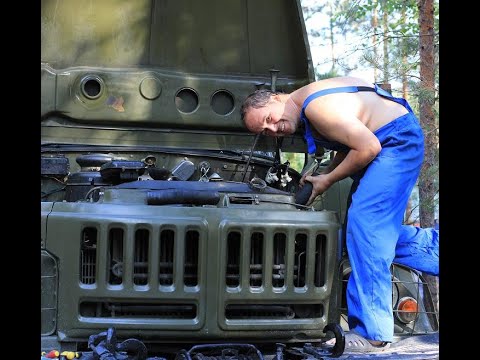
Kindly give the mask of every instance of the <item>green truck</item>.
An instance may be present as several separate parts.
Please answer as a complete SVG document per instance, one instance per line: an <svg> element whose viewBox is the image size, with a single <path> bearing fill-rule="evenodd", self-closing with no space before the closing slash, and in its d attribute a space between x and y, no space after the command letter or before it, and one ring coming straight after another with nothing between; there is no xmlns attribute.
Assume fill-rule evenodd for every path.
<svg viewBox="0 0 480 360"><path fill-rule="evenodd" d="M340 236L350 180L335 185L310 208L294 202L302 172L313 166L326 166L330 153L308 156L301 133L279 139L251 135L241 122L239 109L247 95L262 87L286 93L315 80L306 29L299 0L140 0L64 1L41 0L41 350L78 351L87 354L100 344L134 338L146 346L148 353L170 359L208 353L215 357L230 351L250 357L272 354L278 357L308 356L311 344L320 344L327 336L335 336L339 342L333 350L316 350L318 355L341 356L343 331L347 331L344 292L350 268ZM437 332L438 324L420 274L401 266L392 266L394 305L407 296L418 302L418 310L408 314L396 308L396 335ZM301 156L303 168L293 169L289 155Z"/></svg>

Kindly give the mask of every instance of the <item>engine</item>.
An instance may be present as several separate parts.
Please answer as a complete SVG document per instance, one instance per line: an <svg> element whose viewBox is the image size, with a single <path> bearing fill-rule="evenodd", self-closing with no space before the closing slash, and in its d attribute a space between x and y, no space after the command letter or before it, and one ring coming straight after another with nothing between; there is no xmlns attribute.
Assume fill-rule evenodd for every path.
<svg viewBox="0 0 480 360"><path fill-rule="evenodd" d="M339 257L339 221L336 212L320 211L294 203L300 175L286 163L280 164L269 154L251 152L253 156L221 153L192 152L183 154L110 152L77 153L64 149L45 147L42 163L42 211L44 216L42 244L42 332L44 343L75 350L88 350L86 339L111 327L119 338L136 337L164 355L166 344L170 344L171 356L196 344L222 344L226 341L258 344L262 352L278 343L291 344L290 347L319 342L329 333L342 339L341 330L331 324L339 323L340 310L336 303L339 299L340 283L336 281ZM61 334L60 343L54 334Z"/></svg>

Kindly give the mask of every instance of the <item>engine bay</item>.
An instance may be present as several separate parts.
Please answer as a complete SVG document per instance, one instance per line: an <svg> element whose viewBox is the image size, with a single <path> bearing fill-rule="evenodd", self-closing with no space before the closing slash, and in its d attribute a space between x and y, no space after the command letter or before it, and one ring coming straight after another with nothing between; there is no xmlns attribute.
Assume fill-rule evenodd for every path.
<svg viewBox="0 0 480 360"><path fill-rule="evenodd" d="M172 152L171 150L144 151L137 149L115 149L111 152L101 148L91 152L80 147L72 148L64 145L59 146L44 146L41 159L41 201L90 202L98 201L106 189L148 189L147 203L154 204L211 205L219 201L219 193L229 192L243 194L232 199L233 202L245 203L256 202L244 194L250 193L273 194L284 197L283 201L289 203L295 202L292 197L299 188L300 175L295 169L291 168L288 160L281 163L275 153L257 151L249 152L194 150L188 150Z"/></svg>

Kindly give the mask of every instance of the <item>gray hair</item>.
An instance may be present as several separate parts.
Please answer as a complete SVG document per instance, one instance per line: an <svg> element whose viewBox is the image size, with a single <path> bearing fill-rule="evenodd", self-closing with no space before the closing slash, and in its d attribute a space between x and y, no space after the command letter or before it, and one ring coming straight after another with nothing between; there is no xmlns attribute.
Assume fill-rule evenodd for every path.
<svg viewBox="0 0 480 360"><path fill-rule="evenodd" d="M265 89L259 89L247 96L242 105L240 110L241 114L241 118L244 123L245 121L245 116L247 111L251 108L261 108L266 106L270 100L272 96L279 93L269 90Z"/></svg>

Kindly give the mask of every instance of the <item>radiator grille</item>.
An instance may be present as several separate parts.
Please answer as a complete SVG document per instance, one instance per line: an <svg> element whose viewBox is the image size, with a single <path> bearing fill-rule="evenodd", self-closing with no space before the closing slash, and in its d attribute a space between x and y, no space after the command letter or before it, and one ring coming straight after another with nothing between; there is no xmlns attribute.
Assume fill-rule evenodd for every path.
<svg viewBox="0 0 480 360"><path fill-rule="evenodd" d="M333 253L326 236L331 229L296 223L292 225L265 224L224 221L217 232L201 219L177 219L168 223L101 221L97 222L89 221L81 226L80 248L81 288L77 304L79 315L92 322L94 318L109 318L121 324L128 318L144 319L145 324L154 322L161 326L171 326L170 319L183 320L177 327L194 326L198 329L204 326L204 319L217 316L221 329L238 329L254 325L262 328L268 326L266 320L279 320L292 326L307 322L312 330L321 325L326 319L329 289L325 288L329 267L335 263L327 260L327 253ZM218 305L214 307L215 315L208 311L205 303L218 300ZM221 237L208 238L216 233ZM220 284L220 288L214 290L215 284Z"/></svg>
<svg viewBox="0 0 480 360"><path fill-rule="evenodd" d="M183 266L183 270L178 272L180 283L177 285L194 286L198 285L199 269L200 230L166 229L158 230L156 239L152 236L152 229L139 229L129 232L127 228L121 227L111 227L106 234L105 239L99 236L99 230L94 227L85 227L82 231L80 251L80 283L87 285L95 284L101 276L105 279L106 283L113 285L125 284L126 269L130 268L130 281L137 286L146 286L154 278L158 279L157 283L161 286L169 286L174 285L176 264ZM99 257L98 248L100 243L104 243L106 247L106 258ZM128 248L133 249L133 255L129 254ZM157 252L152 253L153 243ZM104 264L98 269L97 263ZM181 242L177 237L182 236Z"/></svg>
<svg viewBox="0 0 480 360"><path fill-rule="evenodd" d="M305 233L297 233L294 238L293 255L294 262L291 269L287 269L286 260L287 254L287 235L282 232L274 233L272 237L273 246L267 246L268 241L264 232L253 231L249 239L243 239L240 231L233 230L227 234L225 285L229 288L238 287L241 283L241 262L244 257L249 258L248 269L248 282L251 288L256 288L265 285L265 279L267 266L271 266L271 283L273 288L280 288L285 286L287 270L292 271L293 287L302 288L306 286L306 279L307 267L314 269L313 284L317 287L321 287L325 284L326 274L326 235L320 234L312 239L314 246L309 246L309 236ZM267 265L267 259L271 259L271 264ZM314 254L310 254L313 250Z"/></svg>

